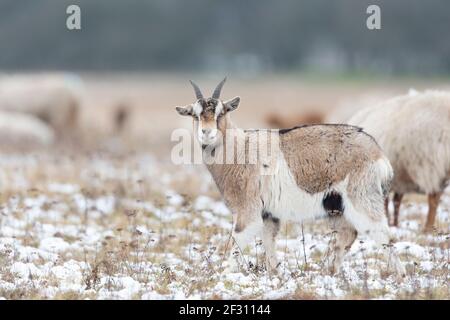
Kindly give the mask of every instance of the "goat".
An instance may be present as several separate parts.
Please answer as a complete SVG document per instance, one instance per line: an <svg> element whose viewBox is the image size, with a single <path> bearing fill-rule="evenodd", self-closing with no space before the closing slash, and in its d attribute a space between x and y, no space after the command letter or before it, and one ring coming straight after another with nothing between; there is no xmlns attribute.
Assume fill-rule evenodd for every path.
<svg viewBox="0 0 450 320"><path fill-rule="evenodd" d="M197 100L192 104L175 108L179 114L193 117L194 131L201 146L203 159L234 218L232 234L235 243L228 260L228 270L234 271L239 265L235 258L241 250L245 249L253 237L261 235L266 253L265 263L268 270L276 271L278 265L275 248L275 238L282 222L300 222L307 219L327 217L335 231L332 259L329 270L332 274L338 271L344 255L359 234L367 234L380 245L389 244L392 240L383 205L392 177L392 167L373 138L357 127L346 125L307 125L281 130L245 130L234 127L229 114L240 104L240 96L222 102L220 95L225 79L216 88L211 98L204 98L198 86L192 82ZM270 155L261 157L250 163L241 160L251 151L260 151L264 146L251 142L267 134L278 141ZM233 157L233 163L222 163L222 156L237 149L229 147L229 130L233 131L237 144L245 147L238 148ZM399 274L404 274L404 269L395 252L388 255L391 264Z"/></svg>
<svg viewBox="0 0 450 320"><path fill-rule="evenodd" d="M350 119L349 123L363 127L366 131L376 138L393 166L395 175L392 186L394 207L394 223L397 227L401 201L405 193L423 193L428 195L429 208L424 230L430 232L433 228L437 209L441 195L450 178L450 93L437 91L429 91L421 92L412 91L407 95L399 96L380 103L374 108L369 107L360 111ZM389 217L387 200L386 205L386 212Z"/></svg>

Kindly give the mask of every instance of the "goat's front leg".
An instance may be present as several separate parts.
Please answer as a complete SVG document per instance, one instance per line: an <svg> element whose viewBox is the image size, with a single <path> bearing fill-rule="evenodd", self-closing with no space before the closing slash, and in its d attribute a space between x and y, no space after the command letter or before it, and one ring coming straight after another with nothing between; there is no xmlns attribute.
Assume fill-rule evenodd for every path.
<svg viewBox="0 0 450 320"><path fill-rule="evenodd" d="M261 216L255 213L244 212L246 213L237 213L232 232L231 240L233 244L228 261L228 265L225 270L227 272L238 272L239 270L240 264L242 264L242 256L245 250L258 235L260 237L263 226L263 222Z"/></svg>
<svg viewBox="0 0 450 320"><path fill-rule="evenodd" d="M263 212L262 216L263 220L263 244L265 249L266 263L266 267L268 271L277 272L278 262L276 255L276 236L278 233L280 226L280 222L278 218L274 217L268 212Z"/></svg>

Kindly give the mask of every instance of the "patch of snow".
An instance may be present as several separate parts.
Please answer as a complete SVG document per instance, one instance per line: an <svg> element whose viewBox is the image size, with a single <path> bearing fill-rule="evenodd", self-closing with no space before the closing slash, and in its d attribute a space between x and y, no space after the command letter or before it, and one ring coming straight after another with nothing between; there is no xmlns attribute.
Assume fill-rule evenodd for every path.
<svg viewBox="0 0 450 320"><path fill-rule="evenodd" d="M31 263L16 262L12 264L10 269L13 273L17 274L20 278L27 279L31 276L38 276L38 277L42 275L42 271L38 268L32 263Z"/></svg>
<svg viewBox="0 0 450 320"><path fill-rule="evenodd" d="M54 193L71 194L79 192L80 188L78 185L63 183L51 183L47 185L47 190Z"/></svg>
<svg viewBox="0 0 450 320"><path fill-rule="evenodd" d="M47 238L41 239L39 247L42 251L43 250L50 252L54 252L59 253L57 252L62 252L70 248L70 244L65 241L61 238L57 237L49 237Z"/></svg>

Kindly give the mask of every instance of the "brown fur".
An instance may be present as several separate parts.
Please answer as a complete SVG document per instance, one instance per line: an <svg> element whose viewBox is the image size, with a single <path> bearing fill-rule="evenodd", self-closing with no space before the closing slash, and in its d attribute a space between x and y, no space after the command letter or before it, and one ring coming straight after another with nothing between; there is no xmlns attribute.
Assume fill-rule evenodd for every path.
<svg viewBox="0 0 450 320"><path fill-rule="evenodd" d="M330 187L342 181L349 175L349 197L357 192L359 182L368 164L382 157L382 151L373 139L358 127L343 125L315 125L297 128L280 135L280 148L291 172L300 188L312 194L324 191ZM260 212L263 208L261 201L261 177L259 169L262 163L255 164L213 164L207 166L226 203L232 211L237 213L236 231L242 229L247 224L254 219L253 212ZM226 129L233 128L228 116L220 118L218 129L225 134ZM250 134L256 134L261 130L241 131L240 139L248 141ZM216 153L216 157L226 156L225 140L218 148L221 152ZM368 212L376 222L381 219L378 212ZM243 155L235 154L235 160ZM248 152L248 146L243 152Z"/></svg>
<svg viewBox="0 0 450 320"><path fill-rule="evenodd" d="M311 126L303 126L280 135L281 148L287 163L297 182L298 186L311 194L323 191L332 185L341 181L352 172L358 172L370 161L376 160L382 156L382 152L373 139L357 127L344 125L315 125Z"/></svg>

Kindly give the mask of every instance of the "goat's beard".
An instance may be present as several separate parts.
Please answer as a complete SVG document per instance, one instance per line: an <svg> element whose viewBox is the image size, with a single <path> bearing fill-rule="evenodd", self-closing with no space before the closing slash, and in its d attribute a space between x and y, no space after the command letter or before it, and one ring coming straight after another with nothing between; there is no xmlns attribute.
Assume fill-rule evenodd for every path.
<svg viewBox="0 0 450 320"><path fill-rule="evenodd" d="M202 150L202 154L203 160L205 164L222 164L223 160L223 148L221 148L221 141L218 139L217 141L211 144L202 144L201 146Z"/></svg>
<svg viewBox="0 0 450 320"><path fill-rule="evenodd" d="M216 142L209 144L202 144L201 146L203 153L211 154L213 157L214 155L216 147L217 149L218 143Z"/></svg>

